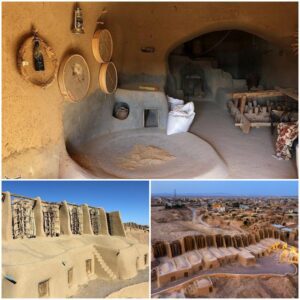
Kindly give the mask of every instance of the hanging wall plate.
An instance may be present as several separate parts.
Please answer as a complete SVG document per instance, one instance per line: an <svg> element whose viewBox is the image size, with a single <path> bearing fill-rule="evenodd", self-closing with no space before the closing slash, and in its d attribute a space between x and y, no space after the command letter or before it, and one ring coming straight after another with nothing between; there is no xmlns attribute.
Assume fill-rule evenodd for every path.
<svg viewBox="0 0 300 300"><path fill-rule="evenodd" d="M116 91L118 79L117 72L115 65L111 62L107 63L105 63L101 64L100 68L99 77L99 82L100 88L104 93L109 94L110 94Z"/></svg>
<svg viewBox="0 0 300 300"><path fill-rule="evenodd" d="M55 79L57 74L58 64L56 56L54 50L45 42L39 37L39 50L43 58L44 67L44 71L36 71L34 66L33 53L33 49L34 47L33 42L34 36L32 35L24 41L20 48L18 52L18 59L17 57L18 67L22 77L27 81L35 85L45 88L52 84Z"/></svg>
<svg viewBox="0 0 300 300"><path fill-rule="evenodd" d="M111 59L113 51L113 42L112 37L110 33L107 29L98 29L94 34L92 41L92 49L94 56L97 61L97 62L102 63L109 62Z"/></svg>
<svg viewBox="0 0 300 300"><path fill-rule="evenodd" d="M90 73L88 65L85 59L81 55L75 54L64 59L60 66L58 76L59 87L61 92L65 99L73 102L77 102L84 98L87 94L89 89L90 83Z"/></svg>

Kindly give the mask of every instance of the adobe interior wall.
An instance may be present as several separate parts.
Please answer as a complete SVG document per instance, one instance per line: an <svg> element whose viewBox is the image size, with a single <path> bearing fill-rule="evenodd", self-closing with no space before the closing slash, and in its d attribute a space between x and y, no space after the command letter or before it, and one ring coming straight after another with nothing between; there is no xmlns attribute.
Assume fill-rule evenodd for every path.
<svg viewBox="0 0 300 300"><path fill-rule="evenodd" d="M275 47L270 47L269 52L263 55L262 67L261 72L262 76L261 80L264 87L272 89L276 86L287 87L291 87L298 88L298 56L294 55L287 51L285 51L274 46Z"/></svg>
<svg viewBox="0 0 300 300"><path fill-rule="evenodd" d="M297 3L248 3L242 2L228 3L210 3L206 2L194 3L169 3L113 3L107 18L107 23L114 36L118 35L123 29L122 38L117 40L114 55L120 73L132 76L135 80L137 74L144 75L140 77L163 76L166 72L166 63L169 52L182 43L200 35L211 31L234 29L247 31L283 47L289 47L293 33L297 30ZM155 46L155 53L147 53L141 52L141 47Z"/></svg>
<svg viewBox="0 0 300 300"><path fill-rule="evenodd" d="M71 52L82 54L85 58L90 68L91 76L90 92L95 90L98 86L97 76L99 67L92 54L91 41L101 9L101 5L96 3L81 3L84 15L85 35L73 35L71 29L74 3L41 2L39 3L2 3L2 37L3 69L2 73L3 101L3 117L2 121L3 129L2 149L3 161L3 177L48 178L58 178L59 157L64 148L63 127L62 120L63 106L66 102L60 94L57 80L49 87L44 89L26 82L20 75L17 68L17 52L22 42L30 33L33 25L38 29L41 36L53 48L60 63L66 53Z"/></svg>

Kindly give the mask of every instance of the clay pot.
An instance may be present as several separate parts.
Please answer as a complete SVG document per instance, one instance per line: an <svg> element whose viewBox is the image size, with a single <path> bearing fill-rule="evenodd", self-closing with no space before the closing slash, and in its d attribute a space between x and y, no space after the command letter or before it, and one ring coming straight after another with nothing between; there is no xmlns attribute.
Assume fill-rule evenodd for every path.
<svg viewBox="0 0 300 300"><path fill-rule="evenodd" d="M123 107L119 107L116 111L115 114L116 118L121 119L119 120L123 120L127 118L128 116L129 110L127 108Z"/></svg>

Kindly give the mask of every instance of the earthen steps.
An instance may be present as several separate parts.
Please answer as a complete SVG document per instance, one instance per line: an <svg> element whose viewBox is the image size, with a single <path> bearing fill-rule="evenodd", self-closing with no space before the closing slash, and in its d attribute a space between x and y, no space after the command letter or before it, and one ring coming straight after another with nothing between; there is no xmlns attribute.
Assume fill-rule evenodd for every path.
<svg viewBox="0 0 300 300"><path fill-rule="evenodd" d="M102 268L111 280L116 280L117 278L117 277L114 273L105 262L103 258L100 253L99 253L95 247L93 247L94 251L94 254L98 262Z"/></svg>

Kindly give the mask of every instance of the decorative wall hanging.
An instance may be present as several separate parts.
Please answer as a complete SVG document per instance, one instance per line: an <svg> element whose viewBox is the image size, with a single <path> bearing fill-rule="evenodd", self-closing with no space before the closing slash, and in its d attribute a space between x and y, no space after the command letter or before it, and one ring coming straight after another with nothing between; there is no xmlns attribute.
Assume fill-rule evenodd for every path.
<svg viewBox="0 0 300 300"><path fill-rule="evenodd" d="M38 34L37 30L33 30L33 35L26 39L21 46L18 52L18 56L17 61L19 70L22 76L25 80L34 84L45 88L52 84L55 79L57 74L58 64L56 56L54 51L47 43L42 40Z"/></svg>
<svg viewBox="0 0 300 300"><path fill-rule="evenodd" d="M82 99L87 95L89 89L90 81L90 73L88 65L85 59L81 55L75 54L64 59L60 66L58 76L59 87L61 92L65 99L73 102L77 102Z"/></svg>
<svg viewBox="0 0 300 300"><path fill-rule="evenodd" d="M117 85L118 80L116 66L111 62L107 63L105 63L101 64L100 68L99 77L99 82L100 88L104 93L109 94L110 94L116 91Z"/></svg>
<svg viewBox="0 0 300 300"><path fill-rule="evenodd" d="M105 63L110 61L112 56L113 50L113 42L112 37L110 33L107 29L98 29L94 34L92 41L92 48L93 54L98 63Z"/></svg>
<svg viewBox="0 0 300 300"><path fill-rule="evenodd" d="M82 9L78 6L77 6L74 11L74 16L72 32L76 34L84 34L83 21Z"/></svg>

